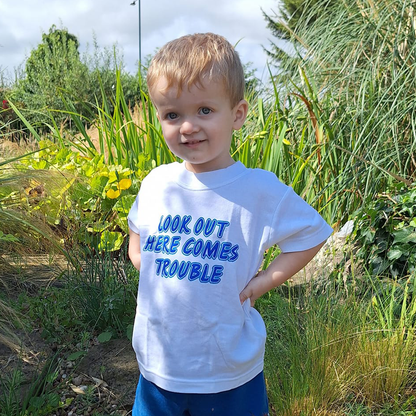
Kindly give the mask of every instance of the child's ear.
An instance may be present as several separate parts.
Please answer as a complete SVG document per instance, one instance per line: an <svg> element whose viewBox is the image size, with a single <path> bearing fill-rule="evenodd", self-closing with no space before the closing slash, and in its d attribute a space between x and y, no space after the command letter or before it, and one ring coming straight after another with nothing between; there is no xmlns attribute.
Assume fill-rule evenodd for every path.
<svg viewBox="0 0 416 416"><path fill-rule="evenodd" d="M234 108L234 118L233 129L235 130L239 130L243 125L246 119L248 110L248 105L247 101L243 99L243 100L239 101Z"/></svg>

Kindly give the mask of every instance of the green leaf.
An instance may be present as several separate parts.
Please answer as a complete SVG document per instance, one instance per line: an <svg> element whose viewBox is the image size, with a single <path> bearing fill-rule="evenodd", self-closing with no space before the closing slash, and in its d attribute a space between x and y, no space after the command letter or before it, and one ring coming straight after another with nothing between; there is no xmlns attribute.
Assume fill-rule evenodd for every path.
<svg viewBox="0 0 416 416"><path fill-rule="evenodd" d="M95 223L93 224L89 227L87 229L88 232L102 232L106 230L110 225L108 222L105 222L101 223Z"/></svg>
<svg viewBox="0 0 416 416"><path fill-rule="evenodd" d="M70 361L74 361L86 355L87 353L87 351L78 351L69 355L67 358Z"/></svg>
<svg viewBox="0 0 416 416"><path fill-rule="evenodd" d="M375 231L370 229L366 230L362 233L362 235L363 237L365 242L368 243L372 243L374 241L375 235Z"/></svg>
<svg viewBox="0 0 416 416"><path fill-rule="evenodd" d="M60 396L56 393L52 393L48 394L48 401L50 405L53 408L57 408L59 405L60 400Z"/></svg>
<svg viewBox="0 0 416 416"><path fill-rule="evenodd" d="M97 338L100 343L104 343L110 341L112 337L112 333L108 331L106 332L102 332L104 333L99 334Z"/></svg>
<svg viewBox="0 0 416 416"><path fill-rule="evenodd" d="M397 248L393 248L388 251L387 256L389 260L394 260L398 259L402 256L403 252L399 249Z"/></svg>
<svg viewBox="0 0 416 416"><path fill-rule="evenodd" d="M373 267L373 272L376 274L380 274L384 272L388 267L389 266L389 262L386 260L379 257L375 257L371 262Z"/></svg>
<svg viewBox="0 0 416 416"><path fill-rule="evenodd" d="M101 235L101 237L100 242L98 246L99 250L104 251L115 251L120 249L124 239L123 233L117 232L104 231Z"/></svg>
<svg viewBox="0 0 416 416"><path fill-rule="evenodd" d="M34 410L36 410L36 413L45 405L46 401L46 396L39 396L41 397L34 396L36 397L31 397L29 401L30 405L33 409Z"/></svg>
<svg viewBox="0 0 416 416"><path fill-rule="evenodd" d="M0 232L0 241L13 242L17 242L20 240L14 236L10 234L4 234L1 230Z"/></svg>
<svg viewBox="0 0 416 416"><path fill-rule="evenodd" d="M394 243L407 243L411 242L416 243L416 231L412 230L408 228L404 228L400 230L399 230L394 233Z"/></svg>

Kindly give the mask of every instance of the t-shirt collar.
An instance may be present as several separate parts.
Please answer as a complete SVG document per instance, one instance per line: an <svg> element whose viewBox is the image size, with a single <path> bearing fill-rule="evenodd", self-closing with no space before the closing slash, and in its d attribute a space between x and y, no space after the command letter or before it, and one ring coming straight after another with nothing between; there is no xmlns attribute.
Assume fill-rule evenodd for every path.
<svg viewBox="0 0 416 416"><path fill-rule="evenodd" d="M247 172L246 167L239 161L226 168L202 173L194 173L187 170L184 162L178 164L178 172L177 181L179 185L186 188L198 190L207 189L212 189L226 185L234 181Z"/></svg>

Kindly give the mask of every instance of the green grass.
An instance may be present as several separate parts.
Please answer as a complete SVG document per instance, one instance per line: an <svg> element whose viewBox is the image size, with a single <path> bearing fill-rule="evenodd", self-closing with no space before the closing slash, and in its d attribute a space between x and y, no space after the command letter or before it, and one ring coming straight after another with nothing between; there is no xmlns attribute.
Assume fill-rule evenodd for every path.
<svg viewBox="0 0 416 416"><path fill-rule="evenodd" d="M397 415L399 411L409 412L415 407L414 394L416 379L414 368L416 353L416 341L414 335L415 323L413 317L416 298L407 296L396 299L396 284L390 284L388 290L381 291L381 283L374 279L373 286L367 286L367 294L358 299L353 293L348 295L333 286L324 293L312 293L313 284L309 287L291 287L286 290L282 288L272 292L259 301L257 306L265 320L268 333L265 363L265 372L271 405L278 415L348 415L346 408L367 409L365 414L382 414ZM393 302L401 312L397 317L393 315ZM373 281L368 275L367 281Z"/></svg>

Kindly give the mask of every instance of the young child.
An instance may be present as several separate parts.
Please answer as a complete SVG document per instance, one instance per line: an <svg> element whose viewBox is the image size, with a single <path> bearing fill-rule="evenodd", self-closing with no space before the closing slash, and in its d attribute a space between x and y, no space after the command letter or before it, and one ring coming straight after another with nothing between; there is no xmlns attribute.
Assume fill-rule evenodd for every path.
<svg viewBox="0 0 416 416"><path fill-rule="evenodd" d="M319 214L271 173L260 169L247 169L242 163L234 161L230 154L232 132L241 128L247 115L248 105L244 98L244 73L238 54L223 37L207 33L184 36L165 45L154 57L148 71L147 80L150 96L157 110L165 141L172 152L185 162L158 166L143 180L139 194L129 214L130 239L129 256L135 267L140 270L140 278L133 341L141 373L133 412L134 416L201 416L210 415L231 416L268 415L268 405L263 372L263 363L266 333L262 318L253 307L255 300L268 291L282 284L309 262L333 231ZM265 271L258 273L265 250L277 243L282 252Z"/></svg>

